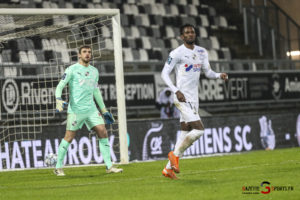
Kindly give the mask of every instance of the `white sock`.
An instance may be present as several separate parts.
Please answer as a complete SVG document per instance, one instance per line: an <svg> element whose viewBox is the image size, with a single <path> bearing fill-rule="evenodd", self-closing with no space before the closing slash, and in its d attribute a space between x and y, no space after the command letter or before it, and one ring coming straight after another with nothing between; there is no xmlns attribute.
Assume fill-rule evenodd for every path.
<svg viewBox="0 0 300 200"><path fill-rule="evenodd" d="M179 137L178 137L176 142L175 147L174 149L178 148L178 147L180 144L184 139L189 132L188 131L184 131L182 129ZM166 169L171 169L171 164L169 160L166 166Z"/></svg>
<svg viewBox="0 0 300 200"><path fill-rule="evenodd" d="M194 129L187 133L187 134L183 141L176 147L174 151L174 155L179 156L183 154L185 150L193 144L193 142L200 138L204 133L204 130L203 130Z"/></svg>

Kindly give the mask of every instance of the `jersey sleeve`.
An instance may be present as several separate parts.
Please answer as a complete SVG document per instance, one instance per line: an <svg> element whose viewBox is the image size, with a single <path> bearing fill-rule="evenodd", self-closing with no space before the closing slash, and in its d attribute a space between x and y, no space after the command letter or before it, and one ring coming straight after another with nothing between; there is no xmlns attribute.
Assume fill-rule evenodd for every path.
<svg viewBox="0 0 300 200"><path fill-rule="evenodd" d="M99 107L102 113L106 111L106 108L104 103L103 98L98 85L99 75L98 70L97 73L95 85L94 91L93 93L95 100Z"/></svg>
<svg viewBox="0 0 300 200"><path fill-rule="evenodd" d="M68 67L65 71L58 85L57 85L55 94L56 98L61 98L62 93L63 89L67 83L71 80L72 76L72 71L70 67Z"/></svg>
<svg viewBox="0 0 300 200"><path fill-rule="evenodd" d="M212 70L209 63L208 53L205 49L204 54L204 60L202 70L205 74L206 77L208 78L215 79L220 78L220 74L222 73L217 73Z"/></svg>
<svg viewBox="0 0 300 200"><path fill-rule="evenodd" d="M178 90L179 89L175 86L170 78L170 74L175 66L177 64L178 64L180 59L176 55L174 52L171 52L169 55L168 59L165 64L161 74L161 76L164 81L171 89L175 94Z"/></svg>

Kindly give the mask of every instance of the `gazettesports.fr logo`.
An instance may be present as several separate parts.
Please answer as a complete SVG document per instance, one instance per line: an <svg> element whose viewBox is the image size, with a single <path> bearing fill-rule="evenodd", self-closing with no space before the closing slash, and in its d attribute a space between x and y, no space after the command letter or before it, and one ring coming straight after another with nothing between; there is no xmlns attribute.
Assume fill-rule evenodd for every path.
<svg viewBox="0 0 300 200"><path fill-rule="evenodd" d="M294 187L292 186L271 186L271 183L267 181L263 181L260 185L261 186L243 186L242 189L242 194L268 194L272 192L284 192L293 191L294 189Z"/></svg>

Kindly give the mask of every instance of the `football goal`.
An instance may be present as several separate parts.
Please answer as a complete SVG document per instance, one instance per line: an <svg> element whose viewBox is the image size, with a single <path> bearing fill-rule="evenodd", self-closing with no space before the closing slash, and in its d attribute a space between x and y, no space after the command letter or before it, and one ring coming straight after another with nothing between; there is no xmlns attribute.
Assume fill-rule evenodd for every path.
<svg viewBox="0 0 300 200"><path fill-rule="evenodd" d="M83 45L91 45L93 57L91 64L99 70L99 83L105 103L111 95L116 98L108 104L116 119L116 123L107 128L117 143L111 143L115 156L113 160L122 164L128 163L128 156L126 114L121 36L120 14L119 9L0 9L0 90L1 94L0 103L0 170L5 169L43 167L43 161L46 154L55 152L65 130L60 130L66 117L66 112L58 115L55 111L55 89L65 69L69 66L77 62L77 55L79 47ZM102 161L95 151L96 147L95 136L89 132L80 136L81 140L71 144L71 153L67 155L70 164L80 164L101 163ZM101 76L104 73L110 75L114 81L108 84L109 88L103 88ZM68 87L63 90L63 96L68 102Z"/></svg>

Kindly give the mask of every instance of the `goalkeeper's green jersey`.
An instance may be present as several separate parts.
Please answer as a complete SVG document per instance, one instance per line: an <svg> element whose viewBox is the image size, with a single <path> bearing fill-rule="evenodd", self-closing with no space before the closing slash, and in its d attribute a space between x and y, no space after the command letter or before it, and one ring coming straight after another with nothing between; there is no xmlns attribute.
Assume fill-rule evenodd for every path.
<svg viewBox="0 0 300 200"><path fill-rule="evenodd" d="M66 69L64 74L58 86L62 88L68 83L69 89L69 98L68 113L93 113L97 108L95 104L93 94L96 89L98 90L98 84L99 74L98 70L94 67L90 65L86 67L78 63L72 65ZM56 90L56 97L60 97L62 94L58 94L58 90Z"/></svg>

